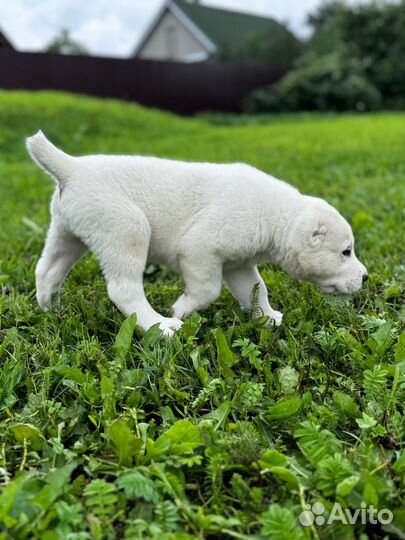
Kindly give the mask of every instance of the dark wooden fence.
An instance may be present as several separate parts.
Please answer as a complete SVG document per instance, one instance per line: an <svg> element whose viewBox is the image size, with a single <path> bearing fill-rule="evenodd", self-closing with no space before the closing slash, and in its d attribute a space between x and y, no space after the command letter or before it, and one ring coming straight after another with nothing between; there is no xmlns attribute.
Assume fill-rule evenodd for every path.
<svg viewBox="0 0 405 540"><path fill-rule="evenodd" d="M0 87L4 89L25 89L29 90L50 89L80 93L103 97L111 97L135 101L144 105L169 110L183 114L191 114L202 110L240 111L243 99L249 92L258 87L272 84L281 78L285 70L258 65L210 62L188 64L132 59L118 59L82 56L68 56L38 53L20 53L8 50L0 50Z"/></svg>

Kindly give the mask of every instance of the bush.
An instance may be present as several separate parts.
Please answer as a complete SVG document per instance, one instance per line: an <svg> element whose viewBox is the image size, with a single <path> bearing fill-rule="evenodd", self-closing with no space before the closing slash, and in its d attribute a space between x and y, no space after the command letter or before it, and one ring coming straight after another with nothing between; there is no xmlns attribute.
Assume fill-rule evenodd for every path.
<svg viewBox="0 0 405 540"><path fill-rule="evenodd" d="M285 77L276 85L270 88L257 90L248 97L244 109L249 113L295 111L302 110L336 111L353 110L363 111L368 110L378 110L381 106L382 101L380 91L366 79L361 63L355 58L349 58L346 52L336 52L321 56L306 55L299 66Z"/></svg>
<svg viewBox="0 0 405 540"><path fill-rule="evenodd" d="M381 108L402 109L405 104L405 98L403 90L405 86L405 71L403 62L405 53L405 35L403 31L405 23L405 0L393 3L383 1L355 6L350 6L339 0L323 3L309 18L309 22L313 29L313 33L306 45L304 53L295 64L293 71L275 87L254 92L247 101L246 110L250 112L272 111L323 110L339 111L344 110L375 110Z"/></svg>
<svg viewBox="0 0 405 540"><path fill-rule="evenodd" d="M266 31L251 34L247 39L240 44L237 39L234 44L221 44L216 55L217 59L221 61L242 62L248 62L252 61L260 63L271 63L272 67L285 68L290 68L301 54L303 50L303 43L291 32L283 25L276 23L271 23Z"/></svg>

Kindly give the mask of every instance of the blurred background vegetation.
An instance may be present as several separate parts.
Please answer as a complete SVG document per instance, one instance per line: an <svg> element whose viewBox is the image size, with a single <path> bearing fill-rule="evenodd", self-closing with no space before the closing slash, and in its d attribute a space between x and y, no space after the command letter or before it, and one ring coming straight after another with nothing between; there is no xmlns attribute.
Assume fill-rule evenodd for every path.
<svg viewBox="0 0 405 540"><path fill-rule="evenodd" d="M324 111L403 109L405 102L404 92L405 86L405 0L395 4L382 2L350 6L339 1L326 2L308 18L313 31L310 39L305 43L301 43L288 33L272 41L266 34L256 36L244 50L239 52L240 58L248 58L263 62L274 62L275 57L278 65L291 66L291 70L279 83L268 88L259 89L250 94L245 103L245 111L250 113L267 112L309 111L313 110ZM234 51L228 58L235 58Z"/></svg>
<svg viewBox="0 0 405 540"><path fill-rule="evenodd" d="M155 39L155 51L145 56L141 48L124 58L127 63L124 69L121 57L113 66L114 59L93 62L88 60L93 54L72 29L62 28L43 50L54 55L72 55L86 57L72 62L59 58L37 60L42 67L36 70L32 66L33 58L26 59L30 69L25 69L24 64L1 64L0 69L0 85L4 88L53 89L130 99L146 105L187 114L204 111L267 113L306 111L334 112L355 111L403 110L405 103L405 0L364 0L350 3L345 0L321 0L308 17L310 37L305 40L299 38L288 28L288 23L247 13L218 8L193 0L169 0L159 22L149 33L147 39ZM173 17L179 11L198 28L215 46L208 51L202 47L197 53L185 46L181 54L177 51L180 40L176 33L184 30L181 20ZM157 84L148 70L149 60L157 61L160 74ZM215 66L224 74L220 85ZM166 21L172 36L168 42ZM144 92L134 91L144 84ZM33 73L32 77L20 77L26 73ZM90 81L78 73L90 75ZM7 77L13 71L19 76ZM15 50L15 60L21 59ZM135 76L135 64L140 68ZM73 75L65 76L70 68ZM203 54L198 61L194 55ZM120 78L118 65L123 69ZM117 17L121 9L117 6ZM158 83L160 91L155 92Z"/></svg>

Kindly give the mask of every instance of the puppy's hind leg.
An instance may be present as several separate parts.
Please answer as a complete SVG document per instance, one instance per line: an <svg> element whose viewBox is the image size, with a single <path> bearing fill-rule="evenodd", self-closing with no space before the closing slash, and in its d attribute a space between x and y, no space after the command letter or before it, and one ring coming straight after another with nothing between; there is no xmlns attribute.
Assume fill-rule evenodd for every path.
<svg viewBox="0 0 405 540"><path fill-rule="evenodd" d="M180 267L185 283L185 292L178 299L172 307L172 311L174 316L182 319L186 317L193 311L201 310L206 308L217 299L220 294L222 286L222 263L214 257L207 256L203 257L182 257L180 260Z"/></svg>
<svg viewBox="0 0 405 540"><path fill-rule="evenodd" d="M64 279L68 272L75 263L87 250L86 246L75 236L69 232L59 223L55 216L51 223L44 248L40 259L36 267L36 293L39 306L43 311L47 311L51 303L52 297L59 289Z"/></svg>
<svg viewBox="0 0 405 540"><path fill-rule="evenodd" d="M254 307L257 309L253 313L253 319L264 315L269 316L276 326L281 325L283 314L280 312L273 310L269 302L267 290L266 286L255 265L247 265L224 271L224 277L226 284L241 306L245 310L250 310ZM252 294L255 285L258 285L257 306L252 306Z"/></svg>

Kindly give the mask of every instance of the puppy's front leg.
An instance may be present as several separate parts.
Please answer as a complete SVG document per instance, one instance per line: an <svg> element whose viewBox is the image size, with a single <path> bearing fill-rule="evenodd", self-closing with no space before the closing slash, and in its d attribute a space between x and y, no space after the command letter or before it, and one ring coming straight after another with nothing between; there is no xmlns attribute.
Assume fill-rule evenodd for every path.
<svg viewBox="0 0 405 540"><path fill-rule="evenodd" d="M257 299L258 305L255 312L251 315L255 318L265 315L269 317L277 327L281 324L283 315L281 312L273 310L269 302L267 290L266 286L255 265L246 265L233 269L224 271L224 277L226 284L241 306L245 310L252 310L252 294L254 286L258 284L258 294Z"/></svg>
<svg viewBox="0 0 405 540"><path fill-rule="evenodd" d="M153 325L158 324L165 335L170 336L181 327L182 323L179 319L163 317L154 310L146 298L143 285L143 274L147 258L150 238L150 229L148 221L142 212L135 207L131 207L126 200L116 200L115 204L107 207L96 216L97 220L87 234L89 246L95 253L101 264L107 284L107 288L110 299L125 316L135 313L137 318L137 324L146 331Z"/></svg>

